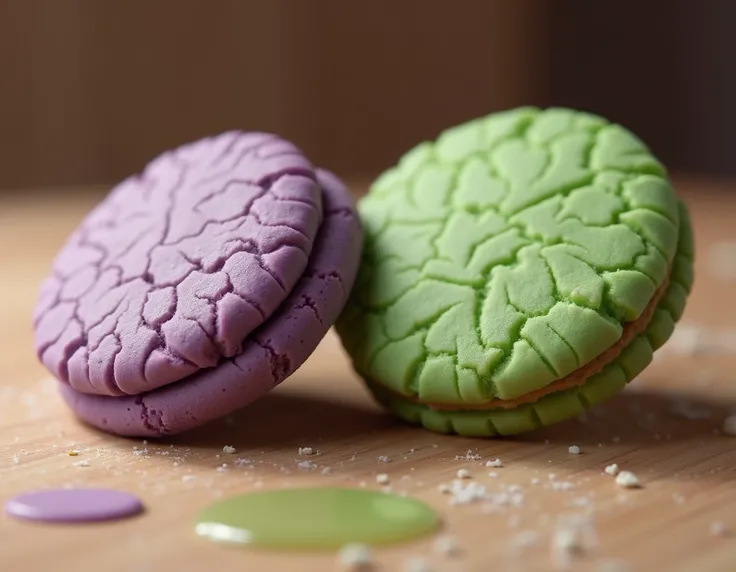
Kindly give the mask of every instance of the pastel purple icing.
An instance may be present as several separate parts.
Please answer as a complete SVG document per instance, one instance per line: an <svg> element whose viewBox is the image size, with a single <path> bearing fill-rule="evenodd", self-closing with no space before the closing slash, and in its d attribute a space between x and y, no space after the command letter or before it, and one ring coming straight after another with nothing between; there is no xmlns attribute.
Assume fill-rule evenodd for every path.
<svg viewBox="0 0 736 572"><path fill-rule="evenodd" d="M113 397L81 392L66 384L61 384L61 394L81 420L105 431L128 436L158 436L182 432L231 413L247 405L277 385L298 368L314 350L342 310L356 275L362 244L362 230L351 198L346 188L335 176L324 171L318 171L318 179L323 191L323 220L307 267L298 283L276 312L249 337L238 357L223 360L215 369L204 369L183 380L141 395Z"/></svg>
<svg viewBox="0 0 736 572"><path fill-rule="evenodd" d="M128 493L107 489L59 489L57 490L42 490L21 494L6 502L5 510L8 515L19 519L48 522L71 523L94 522L120 519L136 515L143 511L143 505L139 498Z"/></svg>
<svg viewBox="0 0 736 572"><path fill-rule="evenodd" d="M168 385L241 353L243 341L275 311L291 291L306 267L321 220L321 194L312 165L294 145L271 134L231 132L180 147L153 160L142 173L123 181L84 220L54 260L51 276L44 282L34 315L35 343L38 356L52 374L77 392L110 396L135 395Z"/></svg>

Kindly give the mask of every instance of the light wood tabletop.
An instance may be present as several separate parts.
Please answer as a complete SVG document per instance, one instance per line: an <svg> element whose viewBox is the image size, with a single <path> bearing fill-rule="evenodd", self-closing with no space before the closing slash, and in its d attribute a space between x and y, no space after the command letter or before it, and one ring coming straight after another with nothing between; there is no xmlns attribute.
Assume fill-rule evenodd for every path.
<svg viewBox="0 0 736 572"><path fill-rule="evenodd" d="M441 512L445 522L442 534L455 537L461 552L452 556L439 554L435 537L375 551L376 570L404 572L413 557L424 557L432 571L545 571L566 564L553 547L571 521L586 522L583 548L571 561L569 570L696 571L736 571L736 438L721 433L725 417L736 410L736 308L733 303L736 274L736 192L722 193L729 186L685 180L678 185L691 207L697 240L696 284L681 325L650 367L619 396L589 411L583 418L512 439L478 440L438 435L397 422L376 407L347 364L336 337L330 333L307 363L278 389L231 419L161 442L122 439L99 433L78 423L66 409L33 352L30 316L38 285L61 241L100 195L58 192L18 195L0 201L0 267L4 268L0 306L0 501L29 489L81 485L113 487L140 495L148 508L145 514L126 521L86 526L36 525L0 517L0 570L58 571L267 570L320 572L341 569L334 553L276 553L223 547L196 537L192 520L198 511L216 499L251 490L310 485L341 485L379 489L375 475L387 472L393 491L422 499ZM457 505L438 486L453 480L462 467L497 500ZM637 490L620 488L604 468L613 463L636 474L644 487ZM316 470L299 470L298 447L316 448ZM499 457L504 467L488 468L484 463ZM234 462L240 457L253 460L248 468ZM235 455L222 452L225 445L236 447ZM579 456L568 452L572 445L580 446Z"/></svg>

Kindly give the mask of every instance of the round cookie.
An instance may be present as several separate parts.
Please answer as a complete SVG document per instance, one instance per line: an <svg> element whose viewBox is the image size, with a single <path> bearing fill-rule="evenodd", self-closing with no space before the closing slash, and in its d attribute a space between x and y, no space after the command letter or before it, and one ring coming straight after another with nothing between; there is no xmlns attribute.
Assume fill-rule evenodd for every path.
<svg viewBox="0 0 736 572"><path fill-rule="evenodd" d="M367 237L355 289L336 327L355 367L379 401L399 416L432 430L474 436L518 433L573 417L588 406L613 395L645 368L655 351L668 339L684 308L692 283L693 242L687 210L674 192L663 167L642 142L624 128L596 116L567 109L522 108L490 115L445 131L435 142L419 144L374 183L368 195L358 204Z"/></svg>
<svg viewBox="0 0 736 572"><path fill-rule="evenodd" d="M52 374L78 392L102 395L134 395L170 384L241 353L243 340L272 314L291 291L306 266L321 220L321 193L311 164L294 145L271 134L231 132L180 147L153 160L142 173L119 184L84 220L55 258L50 278L44 282L34 316L35 343L38 356Z"/></svg>
<svg viewBox="0 0 736 572"><path fill-rule="evenodd" d="M176 433L193 428L236 411L267 392L297 369L313 351L336 319L345 304L357 271L362 245L362 230L349 192L333 174L319 170L318 179L323 191L323 220L307 267L296 286L274 314L245 341L242 352L233 358L223 360L216 368L203 370L175 383L141 395L116 397L93 395L77 391L65 384L61 385L62 396L80 419L105 431L128 436L158 436Z"/></svg>

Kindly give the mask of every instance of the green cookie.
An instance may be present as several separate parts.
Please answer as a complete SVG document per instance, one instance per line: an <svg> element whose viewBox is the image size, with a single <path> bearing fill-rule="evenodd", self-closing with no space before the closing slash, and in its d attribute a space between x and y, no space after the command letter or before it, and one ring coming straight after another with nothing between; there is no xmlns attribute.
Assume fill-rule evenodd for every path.
<svg viewBox="0 0 736 572"><path fill-rule="evenodd" d="M687 209L674 192L663 167L640 140L624 128L596 116L567 109L519 108L478 119L443 132L435 142L419 144L379 178L359 205L366 236L360 275L336 328L355 368L381 403L401 417L435 431L474 435L514 434L573 417L588 406L614 395L649 364L653 352L669 338L683 309L693 281L693 242Z"/></svg>

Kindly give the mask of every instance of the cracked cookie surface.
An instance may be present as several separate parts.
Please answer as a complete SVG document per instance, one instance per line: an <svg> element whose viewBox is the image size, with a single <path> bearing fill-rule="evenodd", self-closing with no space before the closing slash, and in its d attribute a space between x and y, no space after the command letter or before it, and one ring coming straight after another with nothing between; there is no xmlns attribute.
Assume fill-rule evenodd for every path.
<svg viewBox="0 0 736 572"><path fill-rule="evenodd" d="M296 370L314 350L333 323L345 304L358 268L362 244L362 229L349 192L335 176L325 171L317 170L317 178L323 192L323 222L320 227L307 267L296 285L274 314L252 333L244 343L242 352L233 358L224 359L217 367L202 370L180 381L141 395L113 397L83 393L61 383L61 394L78 417L102 430L122 435L142 437L168 435L191 429L239 410L267 392Z"/></svg>
<svg viewBox="0 0 736 572"><path fill-rule="evenodd" d="M444 132L435 142L419 144L376 181L359 206L366 234L363 258L353 293L336 327L355 367L375 391L420 402L442 404L460 410L495 400L512 400L544 388L584 366L616 344L627 325L642 316L658 288L667 286L662 304L683 306L692 278L666 281L677 272L691 273L691 257L675 264L684 229L683 210L662 166L642 142L624 128L596 116L565 109L521 108L472 121Z"/></svg>
<svg viewBox="0 0 736 572"><path fill-rule="evenodd" d="M141 174L123 181L84 219L54 260L51 274L43 284L34 316L36 352L53 375L79 392L103 395L134 395L170 384L241 353L243 341L275 311L292 290L304 271L321 221L321 193L312 165L294 145L271 134L231 132L180 147L153 160Z"/></svg>

